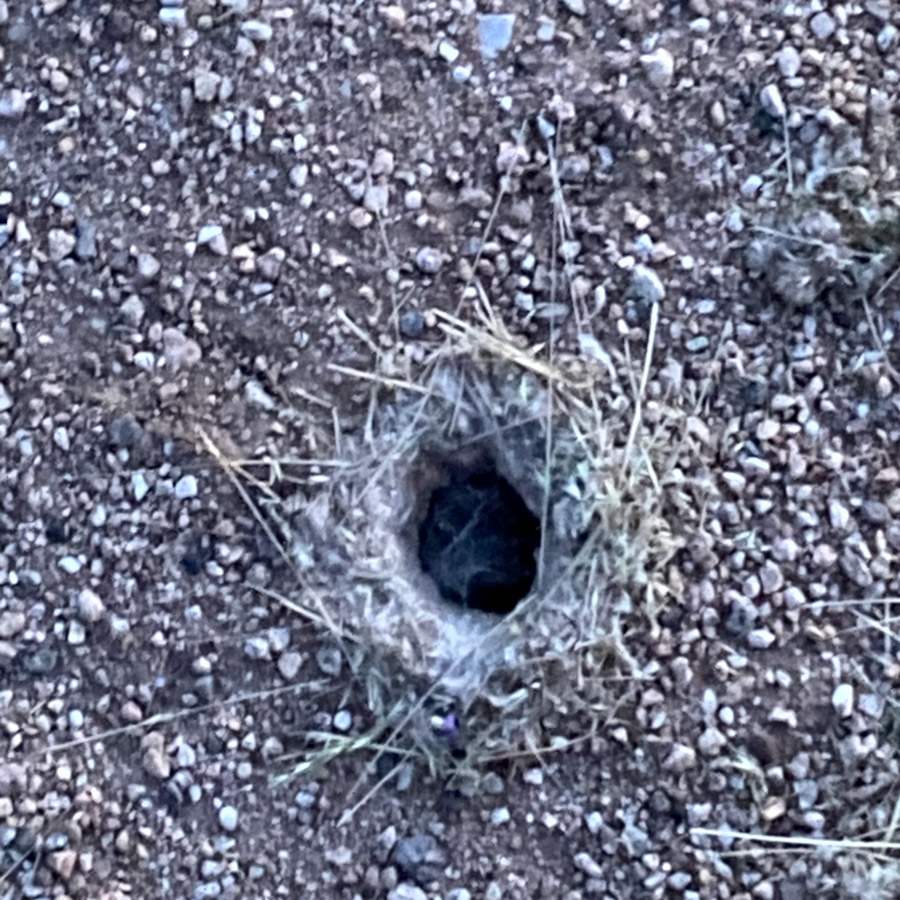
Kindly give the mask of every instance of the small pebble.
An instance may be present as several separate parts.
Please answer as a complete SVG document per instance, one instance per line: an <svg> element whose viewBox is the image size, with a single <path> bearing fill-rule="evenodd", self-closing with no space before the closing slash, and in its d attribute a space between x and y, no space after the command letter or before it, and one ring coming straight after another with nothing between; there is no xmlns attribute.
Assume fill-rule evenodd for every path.
<svg viewBox="0 0 900 900"><path fill-rule="evenodd" d="M437 274L443 263L443 257L440 251L432 247L422 247L416 252L415 259L415 263L420 272L430 275Z"/></svg>
<svg viewBox="0 0 900 900"><path fill-rule="evenodd" d="M500 826L510 822L511 816L508 807L500 807L493 810L491 814L491 821L494 826Z"/></svg>
<svg viewBox="0 0 900 900"><path fill-rule="evenodd" d="M228 832L232 832L237 828L238 822L238 812L236 808L230 805L226 805L221 807L218 813L218 820L221 827Z"/></svg>
<svg viewBox="0 0 900 900"><path fill-rule="evenodd" d="M631 293L637 298L649 304L657 303L663 300L666 294L665 288L659 276L651 269L642 265L636 265L633 270L631 284Z"/></svg>
<svg viewBox="0 0 900 900"><path fill-rule="evenodd" d="M66 572L73 575L77 573L81 570L82 566L81 562L76 557L68 555L60 559L59 566Z"/></svg>
<svg viewBox="0 0 900 900"><path fill-rule="evenodd" d="M641 56L640 61L645 71L648 81L657 88L662 88L671 84L674 74L675 63L672 54L664 48L658 48L651 53Z"/></svg>
<svg viewBox="0 0 900 900"><path fill-rule="evenodd" d="M765 112L776 119L783 119L786 115L787 110L780 91L777 85L773 84L769 84L762 88L760 92L760 102Z"/></svg>
<svg viewBox="0 0 900 900"><path fill-rule="evenodd" d="M77 603L78 614L84 621L90 624L94 624L100 621L103 617L105 613L105 607L103 601L92 589L86 588L80 592Z"/></svg>
<svg viewBox="0 0 900 900"><path fill-rule="evenodd" d="M770 630L761 628L750 631L747 636L747 642L750 649L761 650L767 649L775 643L776 637Z"/></svg>
<svg viewBox="0 0 900 900"><path fill-rule="evenodd" d="M801 59L797 50L791 46L786 46L779 51L776 57L778 67L782 75L786 78L794 78L799 72L801 68Z"/></svg>
<svg viewBox="0 0 900 900"><path fill-rule="evenodd" d="M190 499L196 497L198 493L198 485L196 477L192 475L185 475L176 482L174 489L175 497L180 500Z"/></svg>
<svg viewBox="0 0 900 900"><path fill-rule="evenodd" d="M424 317L420 311L416 309L411 309L406 311L401 315L398 324L400 333L403 337L414 339L421 337L424 333L425 329L425 322Z"/></svg>
<svg viewBox="0 0 900 900"><path fill-rule="evenodd" d="M826 40L834 34L836 27L834 20L829 13L823 11L814 15L810 21L810 28L815 36L820 40Z"/></svg>
<svg viewBox="0 0 900 900"><path fill-rule="evenodd" d="M580 17L584 17L587 11L586 8L585 0L562 0L563 6L572 14Z"/></svg>
<svg viewBox="0 0 900 900"><path fill-rule="evenodd" d="M336 731L344 733L349 732L352 726L352 714L347 710L340 710L333 716L333 726Z"/></svg>
<svg viewBox="0 0 900 900"><path fill-rule="evenodd" d="M832 704L834 709L841 718L847 718L852 714L854 707L855 694L853 686L847 683L841 683L835 689L832 695Z"/></svg>
<svg viewBox="0 0 900 900"><path fill-rule="evenodd" d="M511 42L516 18L514 14L484 14L479 17L479 34L482 54L488 58L493 58L508 48Z"/></svg>

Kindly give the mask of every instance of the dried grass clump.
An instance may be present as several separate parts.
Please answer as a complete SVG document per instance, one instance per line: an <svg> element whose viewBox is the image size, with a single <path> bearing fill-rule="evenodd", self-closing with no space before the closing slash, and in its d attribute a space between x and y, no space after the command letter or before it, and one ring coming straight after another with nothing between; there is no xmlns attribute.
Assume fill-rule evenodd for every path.
<svg viewBox="0 0 900 900"><path fill-rule="evenodd" d="M373 384L368 425L355 438L343 433L344 463L292 514L290 551L306 585L293 602L365 655L371 708L383 720L370 739L378 747L407 745L424 751L433 763L442 743L428 728L434 711L452 711L464 722L467 759L478 761L567 742L560 717L596 724L621 702L622 685L640 674L625 635L637 627L644 635L657 629L656 616L680 585L669 564L682 541L670 522L679 510L697 509L679 464L685 442L692 439L674 382L668 398L657 379L648 398L653 336L641 364L634 363L628 350L608 354L594 340L582 354L545 359L547 348L524 348L484 303L476 326L439 313L446 341L429 359L415 384L389 375L361 375ZM511 614L503 618L446 603L418 564L415 534L433 458L486 452L543 524L536 586Z"/></svg>

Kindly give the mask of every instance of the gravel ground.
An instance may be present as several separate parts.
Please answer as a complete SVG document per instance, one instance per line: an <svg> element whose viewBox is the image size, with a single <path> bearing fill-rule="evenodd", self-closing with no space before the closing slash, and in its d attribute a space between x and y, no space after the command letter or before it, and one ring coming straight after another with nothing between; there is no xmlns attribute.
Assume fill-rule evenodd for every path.
<svg viewBox="0 0 900 900"><path fill-rule="evenodd" d="M896 684L900 671L890 605L900 593L900 435L895 340L900 314L891 266L898 227L897 111L900 13L886 0L853 4L622 0L371 2L0 0L0 696L0 897L270 898L723 898L898 897L897 848L762 844L691 828L819 840L894 841L898 785ZM413 766L376 792L347 825L341 821L366 758L348 754L290 784L275 783L310 729L356 735L370 728L365 681L318 629L271 598L296 593L296 579L203 441L204 434L235 458L329 458L340 435L363 429L370 388L334 367L410 373L439 339L433 309L469 312L475 275L514 333L574 350L647 345L651 307L659 310L647 409L674 389L691 405L675 467L704 494L671 577L680 599L625 640L638 668L613 711L588 731L562 700L545 733L587 737L571 749L498 763L462 789ZM560 184L571 236L558 247L552 230ZM276 487L303 492L324 470L311 468Z"/></svg>

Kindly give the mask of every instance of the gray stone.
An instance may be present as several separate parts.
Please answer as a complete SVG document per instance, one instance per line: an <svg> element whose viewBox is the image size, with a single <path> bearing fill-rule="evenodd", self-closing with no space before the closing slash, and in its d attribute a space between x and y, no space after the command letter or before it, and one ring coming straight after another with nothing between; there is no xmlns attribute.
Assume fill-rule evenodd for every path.
<svg viewBox="0 0 900 900"><path fill-rule="evenodd" d="M13 408L14 402L12 397L3 383L0 381L0 413L6 412Z"/></svg>
<svg viewBox="0 0 900 900"><path fill-rule="evenodd" d="M77 607L78 613L82 620L90 624L94 624L100 621L103 617L105 613L105 606L102 600L94 591L89 588L85 588L80 593L77 602Z"/></svg>
<svg viewBox="0 0 900 900"><path fill-rule="evenodd" d="M8 90L0 92L0 118L19 118L24 114L27 102L24 94L20 89L13 88Z"/></svg>
<svg viewBox="0 0 900 900"><path fill-rule="evenodd" d="M203 358L201 349L196 341L185 336L181 330L175 327L169 327L163 330L162 338L165 356L167 361L175 371L183 368L187 369L196 365Z"/></svg>
<svg viewBox="0 0 900 900"><path fill-rule="evenodd" d="M488 58L493 58L509 47L512 39L516 18L515 14L484 14L479 16L479 35L482 54Z"/></svg>
<svg viewBox="0 0 900 900"><path fill-rule="evenodd" d="M331 645L324 645L319 648L316 653L316 661L319 667L324 674L332 676L336 676L340 674L342 667L342 656L341 651L338 647Z"/></svg>
<svg viewBox="0 0 900 900"><path fill-rule="evenodd" d="M398 325L400 333L403 337L414 339L421 337L425 330L425 322L424 317L420 311L416 309L410 309L401 314Z"/></svg>
<svg viewBox="0 0 900 900"><path fill-rule="evenodd" d="M558 170L558 176L561 182L579 182L585 180L590 173L591 165L589 157L582 154L576 154L562 158L559 163Z"/></svg>
<svg viewBox="0 0 900 900"><path fill-rule="evenodd" d="M777 54L776 59L778 67L782 75L786 78L794 78L799 72L801 68L801 59L797 50L791 46L785 46Z"/></svg>
<svg viewBox="0 0 900 900"><path fill-rule="evenodd" d="M636 265L632 273L630 292L635 298L649 304L657 303L663 300L666 294L665 288L659 276L651 268L641 265Z"/></svg>
<svg viewBox="0 0 900 900"><path fill-rule="evenodd" d="M58 660L58 651L53 648L47 647L42 647L22 657L22 664L26 671L35 675L41 675L48 674L56 668Z"/></svg>
<svg viewBox="0 0 900 900"><path fill-rule="evenodd" d="M161 269L161 264L157 258L152 254L148 252L142 252L138 254L137 261L138 274L144 280L149 281L155 279Z"/></svg>
<svg viewBox="0 0 900 900"><path fill-rule="evenodd" d="M96 238L97 232L96 227L89 221L85 219L77 219L75 230L76 239L74 250L75 257L82 261L86 261L95 258L97 254Z"/></svg>
<svg viewBox="0 0 900 900"><path fill-rule="evenodd" d="M820 40L826 40L832 36L836 30L836 25L834 20L830 14L824 11L818 13L812 17L809 24L812 32Z"/></svg>
<svg viewBox="0 0 900 900"><path fill-rule="evenodd" d="M268 642L264 637L258 636L254 636L246 639L244 643L244 654L249 658L253 660L262 660L270 658L270 647Z"/></svg>
<svg viewBox="0 0 900 900"><path fill-rule="evenodd" d="M394 846L391 856L391 862L396 866L402 877L410 878L418 883L424 883L437 878L447 859L434 837L428 834L417 834L399 839Z"/></svg>
<svg viewBox="0 0 900 900"><path fill-rule="evenodd" d="M260 20L252 19L244 22L241 26L241 31L244 36L252 40L263 42L269 41L273 35L273 29L271 25Z"/></svg>
<svg viewBox="0 0 900 900"><path fill-rule="evenodd" d="M883 53L887 53L894 47L897 42L898 35L898 31L897 27L890 23L886 23L879 32L876 38L876 43L879 49Z"/></svg>
<svg viewBox="0 0 900 900"><path fill-rule="evenodd" d="M279 657L277 665L279 672L284 679L289 682L294 680L302 667L303 657L298 651L287 651Z"/></svg>
<svg viewBox="0 0 900 900"><path fill-rule="evenodd" d="M198 493L198 485L196 477L192 475L185 475L177 481L174 487L174 493L176 498L180 500L190 499L196 497Z"/></svg>
<svg viewBox="0 0 900 900"><path fill-rule="evenodd" d="M76 241L74 234L63 229L53 228L48 233L48 254L51 261L60 262L69 256L73 251L75 247Z"/></svg>
<svg viewBox="0 0 900 900"><path fill-rule="evenodd" d="M774 118L779 119L783 119L786 115L786 107L780 91L777 85L770 84L763 87L760 92L760 103L765 112Z"/></svg>
<svg viewBox="0 0 900 900"><path fill-rule="evenodd" d="M640 61L645 71L648 81L657 88L662 88L671 84L674 74L675 63L674 58L667 49L661 47L640 57Z"/></svg>
<svg viewBox="0 0 900 900"><path fill-rule="evenodd" d="M221 77L216 73L209 71L199 71L195 74L193 87L194 97L201 102L211 102L216 99L221 82Z"/></svg>
<svg viewBox="0 0 900 900"><path fill-rule="evenodd" d="M767 649L773 645L776 639L774 634L767 629L762 628L751 630L747 636L747 644L751 649L760 650Z"/></svg>
<svg viewBox="0 0 900 900"><path fill-rule="evenodd" d="M221 807L218 813L218 820L221 827L228 832L232 832L237 829L239 818L238 811L234 806L226 805Z"/></svg>
<svg viewBox="0 0 900 900"><path fill-rule="evenodd" d="M258 380L254 379L250 379L245 386L245 397L250 404L266 411L274 411L276 408L276 402L265 390Z"/></svg>
<svg viewBox="0 0 900 900"><path fill-rule="evenodd" d="M562 0L563 6L571 13L577 16L584 17L587 11L586 8L585 0Z"/></svg>
<svg viewBox="0 0 900 900"><path fill-rule="evenodd" d="M24 614L20 612L5 611L0 614L0 640L6 640L15 637L25 629L26 623L26 618Z"/></svg>
<svg viewBox="0 0 900 900"><path fill-rule="evenodd" d="M443 263L443 255L437 248L425 246L421 248L416 252L415 259L415 263L420 272L430 275L437 274Z"/></svg>
<svg viewBox="0 0 900 900"><path fill-rule="evenodd" d="M388 900L428 900L427 894L418 886L407 883L401 883L388 893Z"/></svg>

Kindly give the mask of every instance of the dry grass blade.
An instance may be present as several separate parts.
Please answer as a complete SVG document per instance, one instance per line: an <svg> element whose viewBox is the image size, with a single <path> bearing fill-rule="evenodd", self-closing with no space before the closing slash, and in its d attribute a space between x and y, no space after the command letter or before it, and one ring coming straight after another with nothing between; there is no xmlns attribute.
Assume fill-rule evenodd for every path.
<svg viewBox="0 0 900 900"><path fill-rule="evenodd" d="M833 851L858 851L867 852L890 851L900 851L900 843L887 840L826 839L801 836L781 836L720 829L694 827L689 834L697 836L716 837L728 840L744 840L759 843L785 846L802 847L809 850L826 849Z"/></svg>
<svg viewBox="0 0 900 900"><path fill-rule="evenodd" d="M327 687L327 683L323 681L313 681L238 695L210 703L182 709L159 713L149 717L137 723L127 725L45 747L33 755L52 755L73 748L96 742L102 743L118 736L141 732L159 725L239 704L272 698L284 694L308 689L309 691L321 690Z"/></svg>

